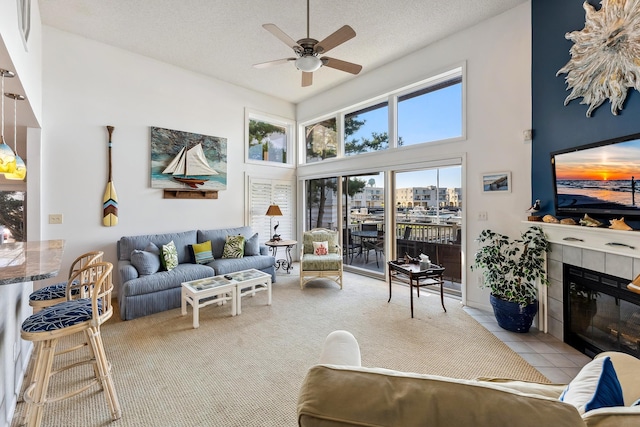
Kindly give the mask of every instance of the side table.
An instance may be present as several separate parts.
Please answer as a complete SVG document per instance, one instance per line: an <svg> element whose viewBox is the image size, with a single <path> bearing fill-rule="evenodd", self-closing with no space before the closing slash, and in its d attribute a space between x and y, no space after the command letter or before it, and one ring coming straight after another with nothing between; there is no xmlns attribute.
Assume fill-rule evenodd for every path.
<svg viewBox="0 0 640 427"><path fill-rule="evenodd" d="M430 268L425 270L421 270L419 264L407 264L400 260L398 261L388 261L389 275L389 297L388 302L390 302L392 294L392 277L398 274L403 274L409 278L411 316L413 319L413 288L417 288L417 295L419 298L419 290L421 286L440 285L440 291L441 305L446 313L446 308L444 304L443 287L444 280L443 278L444 268L432 263Z"/></svg>
<svg viewBox="0 0 640 427"><path fill-rule="evenodd" d="M292 268L292 262L291 251L292 247L296 245L298 241L292 240L279 240L275 241L268 241L264 244L269 247L272 254L276 260L275 268L277 269L281 268L289 274ZM285 252L285 258L278 259L277 256L278 248L284 248Z"/></svg>

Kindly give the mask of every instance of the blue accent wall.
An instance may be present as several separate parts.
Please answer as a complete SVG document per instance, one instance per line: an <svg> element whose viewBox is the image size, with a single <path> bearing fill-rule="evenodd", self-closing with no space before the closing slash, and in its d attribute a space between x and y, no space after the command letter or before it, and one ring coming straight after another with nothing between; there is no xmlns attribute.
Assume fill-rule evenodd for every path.
<svg viewBox="0 0 640 427"><path fill-rule="evenodd" d="M564 100L570 92L566 90L565 74L556 76L557 71L563 67L570 59L569 50L574 44L565 38L565 33L584 29L585 13L583 7L583 0L532 0L532 124L534 132L532 143L532 199L541 199L542 209L539 214L554 214L554 196L550 158L550 153L582 145L640 132L640 92L630 88L622 110L616 117L611 113L610 102L606 101L592 113L591 117L586 117L587 105L581 104L582 98L574 99L565 107ZM590 0L588 2L599 9L601 2Z"/></svg>

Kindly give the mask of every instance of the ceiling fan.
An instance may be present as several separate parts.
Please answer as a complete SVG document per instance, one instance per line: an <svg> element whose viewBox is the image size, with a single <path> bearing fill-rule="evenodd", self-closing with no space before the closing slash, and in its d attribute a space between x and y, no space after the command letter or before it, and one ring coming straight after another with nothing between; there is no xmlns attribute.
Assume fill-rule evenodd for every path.
<svg viewBox="0 0 640 427"><path fill-rule="evenodd" d="M302 70L302 87L311 86L313 79L313 72L324 66L347 72L353 74L358 74L361 70L363 66L356 64L325 56L319 57L319 55L323 54L356 36L355 32L349 25L345 25L321 41L309 37L309 0L307 0L307 37L299 40L295 41L274 24L263 24L264 28L293 49L296 56L252 65L256 68L264 68L289 62L293 62L297 69Z"/></svg>

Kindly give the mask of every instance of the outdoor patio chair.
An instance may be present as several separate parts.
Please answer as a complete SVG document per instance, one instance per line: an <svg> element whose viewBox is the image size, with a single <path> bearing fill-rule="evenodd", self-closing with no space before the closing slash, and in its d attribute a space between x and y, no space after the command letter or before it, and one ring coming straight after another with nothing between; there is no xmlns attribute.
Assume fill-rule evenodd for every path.
<svg viewBox="0 0 640 427"><path fill-rule="evenodd" d="M339 244L339 236L338 231L334 231L322 228L317 228L303 233L303 241L300 259L300 287L303 288L305 283L316 278L328 278L335 281L342 288L343 267L342 254L341 248Z"/></svg>

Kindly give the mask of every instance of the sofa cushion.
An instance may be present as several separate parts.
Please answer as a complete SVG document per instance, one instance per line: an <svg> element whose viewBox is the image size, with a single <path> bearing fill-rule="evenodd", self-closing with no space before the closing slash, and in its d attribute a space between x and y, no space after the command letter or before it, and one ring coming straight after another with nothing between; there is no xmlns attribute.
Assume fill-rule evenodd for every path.
<svg viewBox="0 0 640 427"><path fill-rule="evenodd" d="M596 409L604 407L623 406L624 402L621 386L612 363L610 357L601 357L593 360L584 366L573 380L567 386L558 400L569 403L577 407L580 413L584 413Z"/></svg>
<svg viewBox="0 0 640 427"><path fill-rule="evenodd" d="M183 282L210 277L216 274L211 267L205 265L193 264L188 263L186 264L180 264L171 271L160 271L152 275L142 276L128 281L122 284L119 290L119 297L125 297L148 294L174 288L179 288Z"/></svg>
<svg viewBox="0 0 640 427"><path fill-rule="evenodd" d="M260 255L260 250L259 237L258 233L254 233L250 238L245 240L244 252L244 256L251 256Z"/></svg>
<svg viewBox="0 0 640 427"><path fill-rule="evenodd" d="M201 243L208 240L212 241L212 253L214 258L217 259L222 258L225 243L227 235L241 235L248 239L252 237L254 233L251 227L247 226L240 227L235 227L223 229L197 230L197 243Z"/></svg>
<svg viewBox="0 0 640 427"><path fill-rule="evenodd" d="M164 268L168 271L170 271L175 268L178 264L178 259L177 250L175 245L173 241L169 241L171 242L161 246L161 261Z"/></svg>
<svg viewBox="0 0 640 427"><path fill-rule="evenodd" d="M244 236L240 235L227 235L226 242L223 251L222 258L242 258L244 255L244 244L245 240Z"/></svg>
<svg viewBox="0 0 640 427"><path fill-rule="evenodd" d="M192 258L192 262L198 264L205 264L212 261L214 258L212 254L211 245L211 241L206 241L206 242L190 245L189 244L189 248Z"/></svg>
<svg viewBox="0 0 640 427"><path fill-rule="evenodd" d="M216 275L222 275L238 271L254 268L260 270L268 269L273 266L275 262L274 257L270 256L259 255L257 256L252 256L240 258L223 258L217 259L207 264L209 266L216 270Z"/></svg>
<svg viewBox="0 0 640 427"><path fill-rule="evenodd" d="M340 270L342 266L342 258L339 254L331 253L327 255L304 254L300 262L304 271L333 271Z"/></svg>
<svg viewBox="0 0 640 427"><path fill-rule="evenodd" d="M303 234L303 250L305 254L310 254L314 253L313 242L322 241L328 241L328 249L329 253L337 253L338 237L338 233L333 231L319 230L315 231L308 231Z"/></svg>
<svg viewBox="0 0 640 427"><path fill-rule="evenodd" d="M133 236L124 236L118 242L118 252L119 260L130 260L130 255L134 249L144 250L148 243L152 241L158 248L172 240L175 244L178 256L178 263L190 263L190 255L188 249L188 245L198 243L196 230L191 230L183 232L160 234L156 234Z"/></svg>

